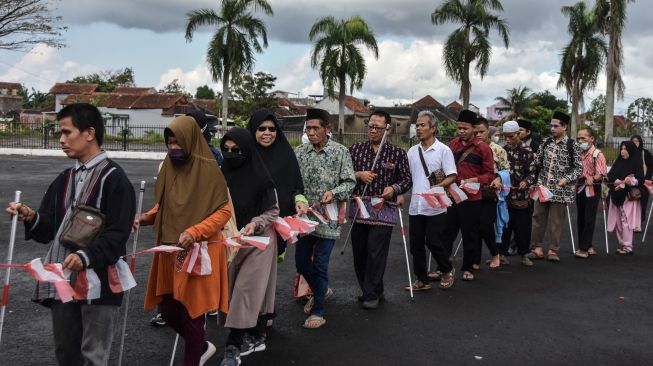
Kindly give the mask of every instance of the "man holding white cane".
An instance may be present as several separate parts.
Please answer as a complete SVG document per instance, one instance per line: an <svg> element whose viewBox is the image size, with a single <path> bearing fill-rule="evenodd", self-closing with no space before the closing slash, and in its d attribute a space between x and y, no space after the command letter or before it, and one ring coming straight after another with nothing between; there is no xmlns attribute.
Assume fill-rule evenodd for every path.
<svg viewBox="0 0 653 366"><path fill-rule="evenodd" d="M392 230L398 221L397 198L411 188L411 180L407 157L405 151L383 139L389 134L388 128L391 123L391 116L383 111L376 111L371 114L367 125L369 140L354 144L349 148L357 182L353 193L355 197L351 202L349 209L349 217L354 221L351 234L355 271L362 293L359 299L364 309L376 309L384 291L383 281ZM372 167L377 155L376 164Z"/></svg>
<svg viewBox="0 0 653 366"><path fill-rule="evenodd" d="M59 299L51 283L38 283L33 300L51 308L56 359L59 365L108 365L114 326L118 318L123 292L115 293L110 289L108 267L117 263L126 253L126 243L129 237L135 212L135 196L133 186L119 165L107 158L107 153L100 148L103 140L104 126L99 110L90 104L73 104L62 109L57 115L61 133L60 142L63 151L70 158L76 160L74 167L65 170L51 183L38 210L23 204L10 203L6 211L25 223L26 238L45 244L51 243L43 263L62 263L63 268L72 271L71 284L75 289L75 301L64 303ZM92 282L91 278L96 278L100 285L99 298L91 299L84 284ZM99 230L87 232L86 236L74 237L85 230L74 224L83 220L88 227L101 220Z"/></svg>

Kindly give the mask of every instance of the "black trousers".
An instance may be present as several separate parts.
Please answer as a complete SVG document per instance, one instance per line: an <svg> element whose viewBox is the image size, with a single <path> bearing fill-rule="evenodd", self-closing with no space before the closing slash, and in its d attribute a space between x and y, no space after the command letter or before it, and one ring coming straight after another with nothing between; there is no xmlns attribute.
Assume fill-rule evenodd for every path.
<svg viewBox="0 0 653 366"><path fill-rule="evenodd" d="M445 246L450 256L453 249L453 245L460 230L462 235L463 255L463 263L461 269L463 271L473 272L473 265L479 255L480 250L479 229L481 219L481 211L482 201L464 201L459 204L454 204L448 208L447 213L446 227L444 235Z"/></svg>
<svg viewBox="0 0 653 366"><path fill-rule="evenodd" d="M443 242L444 229L447 221L445 213L433 216L414 215L409 216L409 225L410 251L413 258L413 270L418 280L424 283L430 282L427 275L427 260L425 247L427 246L438 266L438 270L444 273L452 272L453 267L449 257L450 255Z"/></svg>
<svg viewBox="0 0 653 366"><path fill-rule="evenodd" d="M646 221L646 217L649 207L648 203L650 194L648 190L645 187L644 189L640 189L642 193L641 201L641 229L643 230L645 229Z"/></svg>
<svg viewBox="0 0 653 366"><path fill-rule="evenodd" d="M354 262L354 267L359 285L362 291L364 301L374 300L384 293L383 277L385 272L391 236L393 227L389 226L375 225L371 225L359 223L355 223L352 230L352 247Z"/></svg>
<svg viewBox="0 0 653 366"><path fill-rule="evenodd" d="M495 234L495 229L494 225L496 220L496 202L488 200L481 200L481 211L479 231L479 241L484 241L489 251L491 256L495 256L499 254ZM482 243L479 242L479 249L477 257L475 261L476 264L480 264L482 255Z"/></svg>
<svg viewBox="0 0 653 366"><path fill-rule="evenodd" d="M592 245L598 206L600 199L601 185L595 185L594 189L596 193L593 197L587 197L584 191L576 195L577 209L577 229L579 245L579 250L587 251Z"/></svg>
<svg viewBox="0 0 653 366"><path fill-rule="evenodd" d="M530 247L532 224L532 216L533 210L531 205L522 209L513 208L509 207L509 221L508 225L504 230L502 237L502 242L497 244L500 254L504 255L508 255L511 242L511 237L513 233L517 244L518 254L523 255L530 253Z"/></svg>

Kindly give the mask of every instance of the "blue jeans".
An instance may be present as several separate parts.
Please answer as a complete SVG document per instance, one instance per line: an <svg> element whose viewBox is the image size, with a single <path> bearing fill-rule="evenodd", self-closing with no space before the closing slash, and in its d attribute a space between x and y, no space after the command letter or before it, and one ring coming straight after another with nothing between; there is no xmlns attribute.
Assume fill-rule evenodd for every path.
<svg viewBox="0 0 653 366"><path fill-rule="evenodd" d="M309 285L313 293L314 299L314 303L311 314L323 316L325 311L324 306L325 296L328 286L328 268L330 256L335 243L335 239L324 239L312 235L308 235L299 239L296 245L295 258L297 272L303 276Z"/></svg>

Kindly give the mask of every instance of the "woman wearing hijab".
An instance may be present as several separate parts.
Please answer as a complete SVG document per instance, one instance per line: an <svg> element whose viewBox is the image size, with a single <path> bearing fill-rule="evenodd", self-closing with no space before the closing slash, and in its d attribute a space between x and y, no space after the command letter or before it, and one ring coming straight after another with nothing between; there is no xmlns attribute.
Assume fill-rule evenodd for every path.
<svg viewBox="0 0 653 366"><path fill-rule="evenodd" d="M239 250L229 267L230 309L224 320L224 326L230 329L222 366L240 365L240 357L258 351L265 351L265 324L274 310L277 262L276 236L273 225L279 214L279 207L274 183L257 151L253 137L246 129L233 128L223 137L220 145L224 160L222 169L230 191L237 225L241 230L241 234L247 236L264 236L270 239L269 245L264 250L248 246Z"/></svg>
<svg viewBox="0 0 653 366"><path fill-rule="evenodd" d="M277 120L273 113L266 109L260 109L252 115L247 128L256 141L256 147L275 184L279 202L280 217L290 216L296 213L300 215L306 213L308 208L308 202L303 195L304 185L296 156L279 125ZM277 240L279 259L283 260L287 244L278 235Z"/></svg>
<svg viewBox="0 0 653 366"><path fill-rule="evenodd" d="M608 217L608 231L615 231L621 248L617 249L617 254L627 255L632 254L632 245L633 229L641 224L640 201L634 197L637 189L639 192L643 191L643 172L641 158L636 145L630 141L625 141L620 144L620 155L616 160L607 175L610 188L610 203Z"/></svg>
<svg viewBox="0 0 653 366"><path fill-rule="evenodd" d="M638 154L640 155L643 169L644 179L649 180L653 179L653 154L647 150L644 146L644 142L641 136L637 135L633 135L630 140L637 146L638 150ZM649 193L647 189L642 190L641 205L641 224L635 228L635 232L641 232L641 228L644 223L646 219L646 215L648 207Z"/></svg>
<svg viewBox="0 0 653 366"><path fill-rule="evenodd" d="M196 275L180 270L189 250L172 254L154 253L149 274L144 304L145 310L149 311L159 305L164 320L180 335L185 339L184 366L203 365L215 352L215 347L209 342L205 341L204 314L214 308L228 313L228 288L226 255L222 241L221 230L230 218L232 209L228 202L228 194L225 180L194 119L186 115L173 119L164 132L168 153L156 180L155 197L157 204L153 209L137 218L141 225L153 225L159 244L180 246L185 249L192 248L193 243L206 241L208 254L211 262L211 273L207 275Z"/></svg>

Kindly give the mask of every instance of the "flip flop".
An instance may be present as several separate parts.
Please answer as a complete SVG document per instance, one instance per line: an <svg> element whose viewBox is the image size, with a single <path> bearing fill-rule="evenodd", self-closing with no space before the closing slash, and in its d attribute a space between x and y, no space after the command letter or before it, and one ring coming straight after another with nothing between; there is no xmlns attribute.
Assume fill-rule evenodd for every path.
<svg viewBox="0 0 653 366"><path fill-rule="evenodd" d="M327 320L323 317L318 315L310 315L305 321L303 325L304 328L309 329L315 329L319 328L325 324Z"/></svg>

